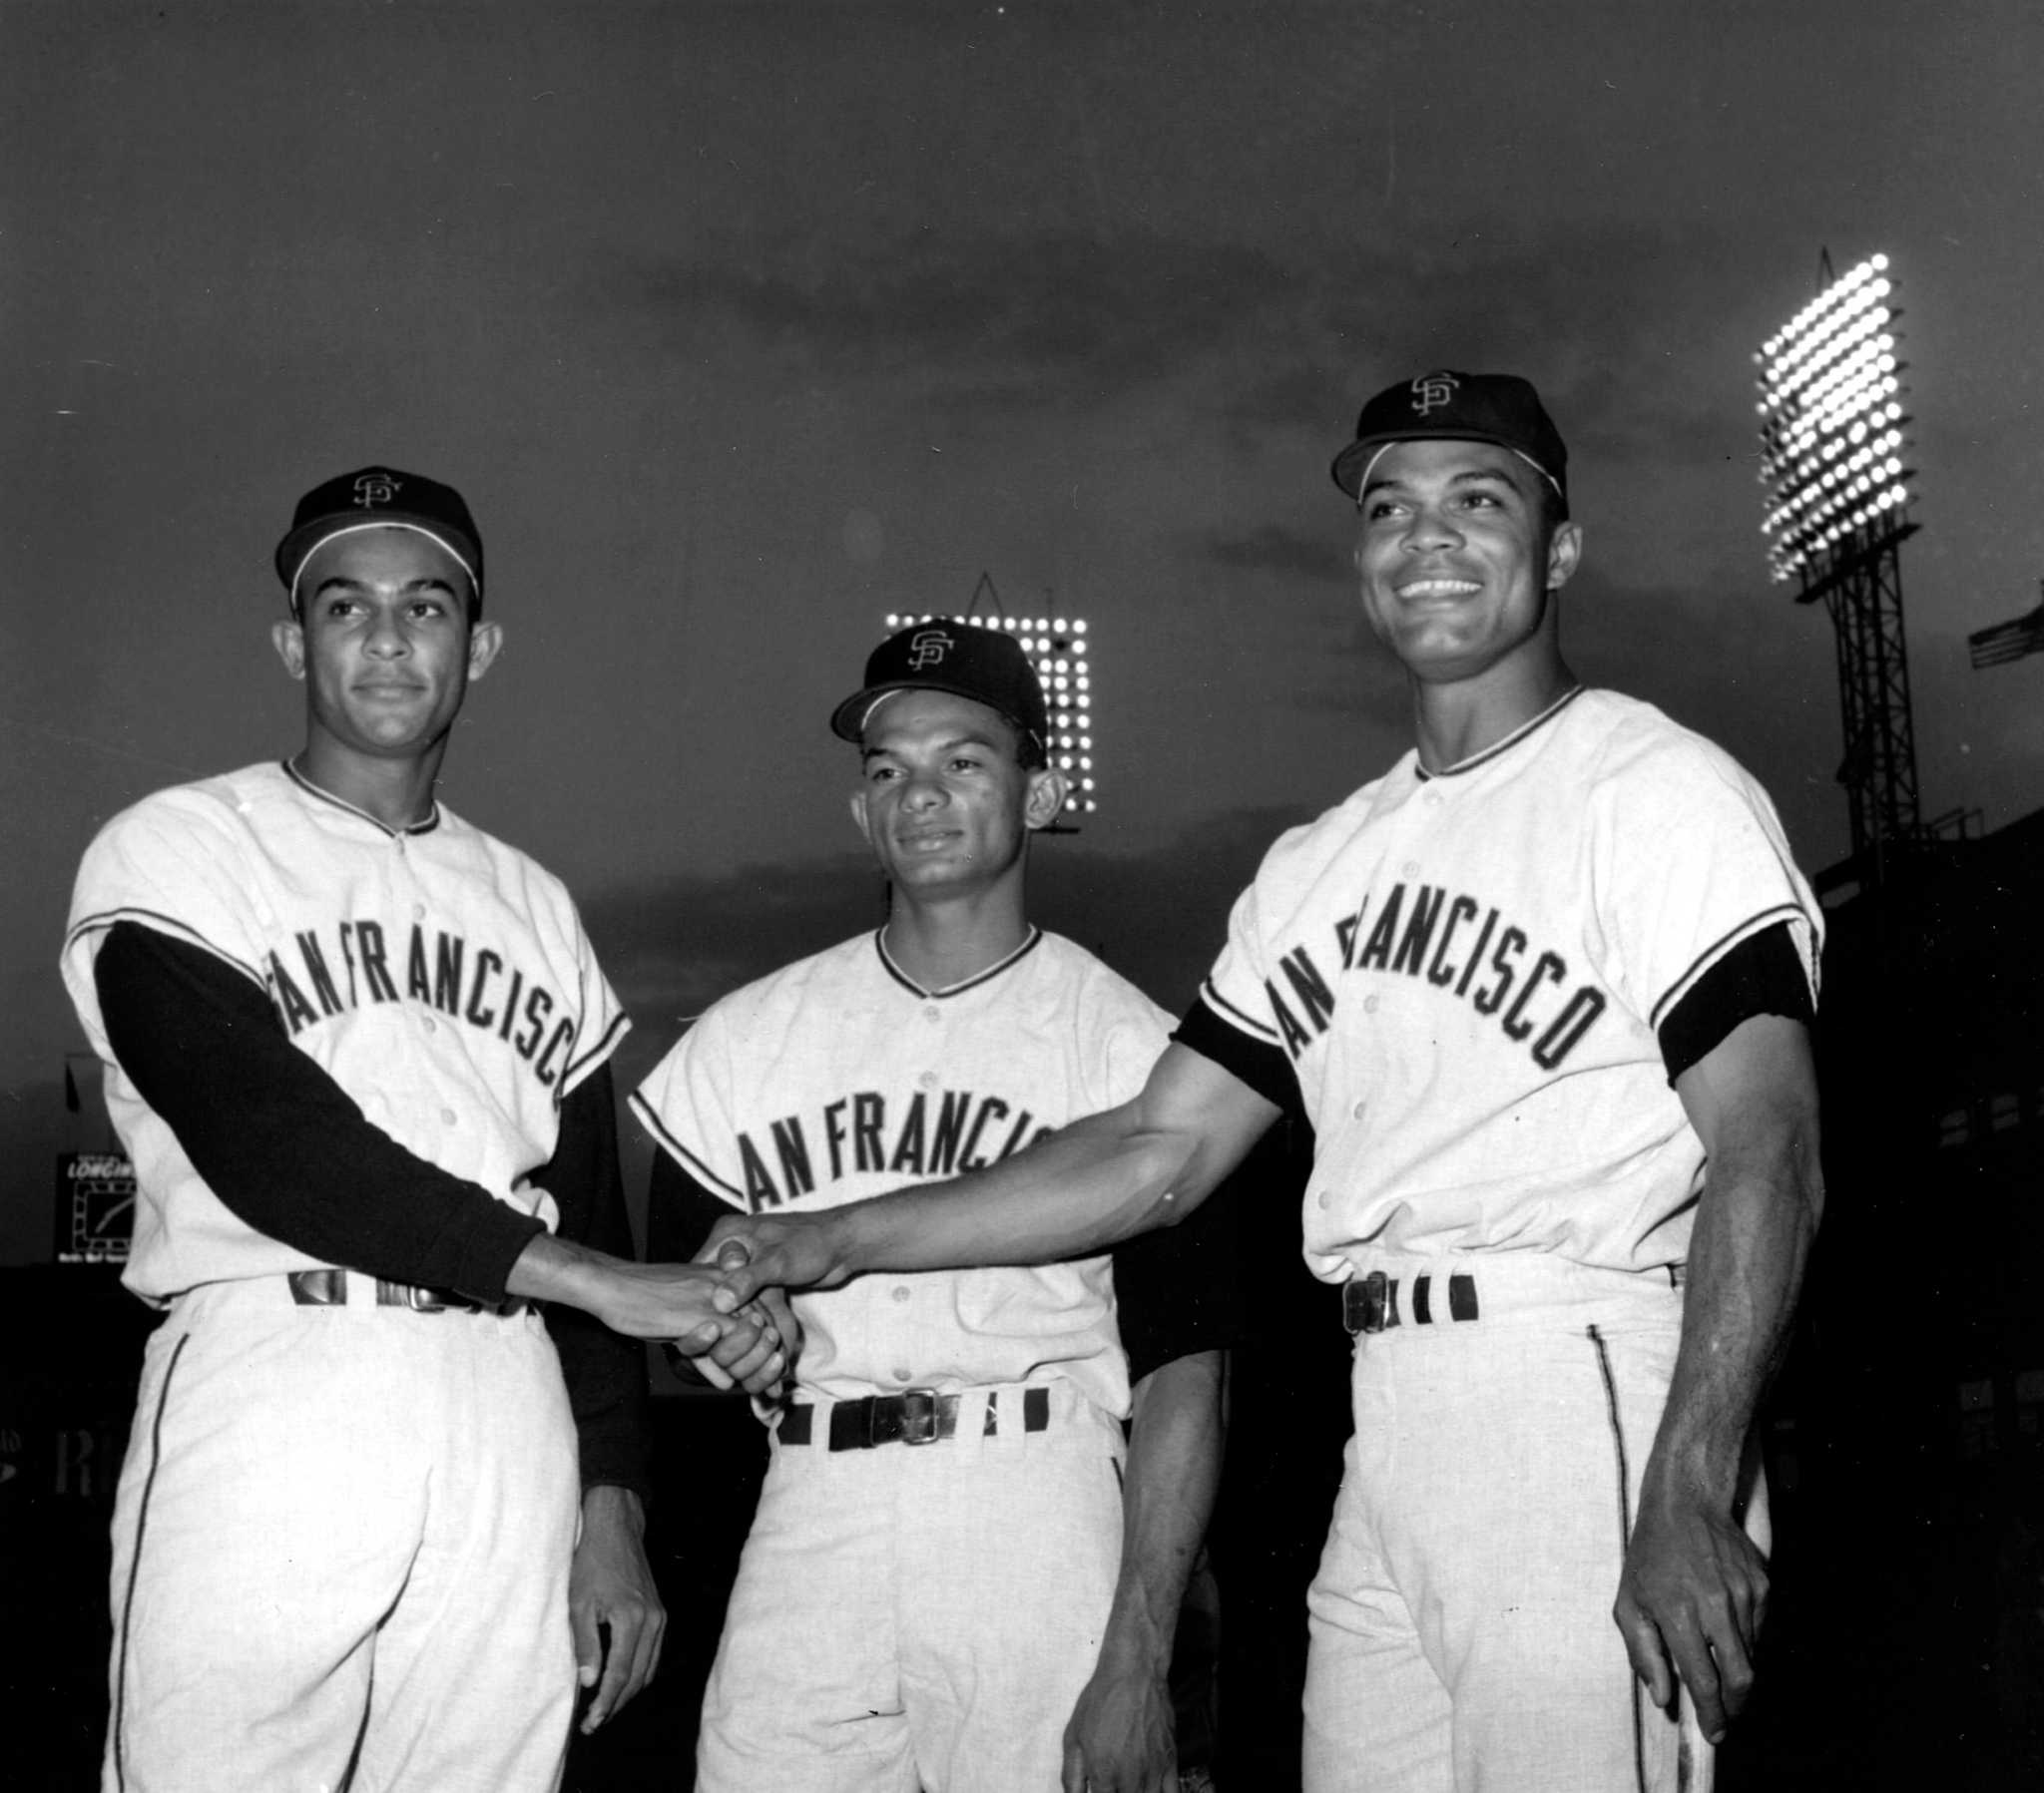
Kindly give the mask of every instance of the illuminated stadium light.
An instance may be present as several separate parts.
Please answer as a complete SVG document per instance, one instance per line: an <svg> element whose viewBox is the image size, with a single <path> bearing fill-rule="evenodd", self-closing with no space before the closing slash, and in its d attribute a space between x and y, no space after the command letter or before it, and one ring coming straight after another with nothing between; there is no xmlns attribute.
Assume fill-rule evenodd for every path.
<svg viewBox="0 0 2044 1793"><path fill-rule="evenodd" d="M885 623L890 633L920 623L942 622L999 630L1013 635L1038 672L1049 713L1049 738L1045 743L1050 763L1068 777L1072 787L1063 812L1068 816L1098 812L1094 781L1090 756L1097 719L1092 712L1088 626L1083 619L991 616L902 615L889 615Z"/></svg>
<svg viewBox="0 0 2044 1793"><path fill-rule="evenodd" d="M1819 580L1835 557L1858 552L1903 528L1912 474L1898 458L1904 449L1895 320L1887 257L1876 253L1847 271L1771 336L1754 358L1760 369L1761 477L1768 494L1762 531L1768 542L1771 575L1778 582Z"/></svg>

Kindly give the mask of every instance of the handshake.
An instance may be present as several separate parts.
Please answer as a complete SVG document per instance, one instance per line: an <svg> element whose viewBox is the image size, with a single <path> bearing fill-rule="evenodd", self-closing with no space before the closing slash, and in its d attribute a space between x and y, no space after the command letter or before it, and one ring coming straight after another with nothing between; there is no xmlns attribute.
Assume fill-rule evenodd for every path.
<svg viewBox="0 0 2044 1793"><path fill-rule="evenodd" d="M713 1386L759 1395L773 1391L791 1371L800 1346L800 1328L787 1301L786 1290L835 1281L827 1214L730 1216L720 1219L692 1263L638 1266L663 1277L680 1327L659 1335L678 1368L686 1363Z"/></svg>

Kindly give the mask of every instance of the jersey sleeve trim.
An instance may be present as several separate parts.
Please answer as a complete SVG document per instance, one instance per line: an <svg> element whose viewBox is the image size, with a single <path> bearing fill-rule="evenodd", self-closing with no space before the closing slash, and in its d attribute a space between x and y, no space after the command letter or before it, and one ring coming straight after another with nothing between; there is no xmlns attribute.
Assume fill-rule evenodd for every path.
<svg viewBox="0 0 2044 1793"><path fill-rule="evenodd" d="M1669 989L1654 1004L1649 1017L1649 1026L1658 1031L1671 1010L1726 953L1771 925L1798 922L1809 928L1809 918L1797 903L1783 901L1743 921L1720 937L1697 955ZM1812 970L1810 978L1813 993L1815 980Z"/></svg>
<svg viewBox="0 0 2044 1793"><path fill-rule="evenodd" d="M1278 1031L1268 1023L1255 1018L1228 1000L1210 977L1202 981L1200 998L1220 1019L1239 1031L1249 1034L1259 1043L1277 1047L1278 1043Z"/></svg>
<svg viewBox="0 0 2044 1793"><path fill-rule="evenodd" d="M207 952L267 992L267 982L261 971L229 953L176 917L143 907L123 906L88 915L75 923L67 936L66 951L70 951L95 932L105 932L124 923L134 924L177 939Z"/></svg>
<svg viewBox="0 0 2044 1793"><path fill-rule="evenodd" d="M676 1136L664 1123L658 1113L637 1090L628 1097L628 1106L659 1146L670 1155L694 1178L742 1211L749 1210L749 1204L743 1191L720 1175Z"/></svg>
<svg viewBox="0 0 2044 1793"><path fill-rule="evenodd" d="M580 1055L571 1062L563 1073L561 1087L564 1095L573 1090L597 1067L608 1060L631 1027L629 1017L621 1010L589 1051Z"/></svg>

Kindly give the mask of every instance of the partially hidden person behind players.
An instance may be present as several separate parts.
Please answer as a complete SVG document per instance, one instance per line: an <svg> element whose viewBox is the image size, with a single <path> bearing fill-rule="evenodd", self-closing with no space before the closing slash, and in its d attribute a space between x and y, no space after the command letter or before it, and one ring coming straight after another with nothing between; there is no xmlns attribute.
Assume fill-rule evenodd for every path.
<svg viewBox="0 0 2044 1793"><path fill-rule="evenodd" d="M673 1339L764 1388L780 1371L770 1327L713 1315L703 1273L636 1263L619 1180L610 1058L627 1026L561 883L523 854L464 822L435 799L435 783L465 691L497 659L500 625L482 619L482 541L459 494L416 474L375 466L320 484L301 501L274 558L290 604L272 639L286 672L306 686L306 740L296 755L156 793L114 818L89 847L77 879L62 967L139 1184L127 1286L166 1314L150 1340L113 1525L111 1714L102 1782L108 1789L548 1789L558 1784L581 1682L589 1729L640 1688L658 1661L664 1618L639 1542L648 1477L643 1346L618 1334Z"/></svg>
<svg viewBox="0 0 2044 1793"><path fill-rule="evenodd" d="M1302 1220L1309 1266L1339 1289L1351 1331L1354 1438L1310 1604L1303 1768L1308 1788L1582 1793L1675 1786L1684 1769L1678 1677L1711 1743L1747 1698L1768 1586L1765 1556L1743 1527L1755 1404L1784 1347L1822 1196L1810 1046L1821 918L1765 793L1726 753L1644 702L1579 683L1561 655L1559 594L1581 562L1561 436L1523 378L1436 370L1375 395L1333 472L1361 513L1354 557L1364 618L1405 672L1416 746L1338 807L1279 838L1234 912L1227 946L1138 1098L971 1178L815 1217L763 1213L737 1225L755 1260L731 1276L735 1299L763 1280L824 1284L856 1271L1048 1258L1094 1248L1193 1208L1296 1090L1317 1135Z"/></svg>
<svg viewBox="0 0 2044 1793"><path fill-rule="evenodd" d="M1225 1255L1193 1239L1177 1264L1112 1266L1101 1254L1038 1266L872 1277L794 1300L801 1336L790 1400L769 1410L770 1459L703 1705L697 1785L707 1793L859 1793L917 1787L940 1793L1177 1787L1168 1674L1183 1590L1211 1509L1221 1461L1223 1352L1241 1318ZM996 1161L1075 1118L1132 1098L1167 1041L1169 1017L1095 956L1029 921L1025 890L1030 837L1058 816L1068 782L1046 763L1047 703L1031 660L1013 635L949 621L904 629L872 652L863 686L834 709L833 729L860 749L852 813L892 891L884 924L739 990L707 1011L630 1101L659 1145L649 1206L649 1252L690 1251L732 1211L816 1211L919 1177ZM1134 1393L1117 1327L1118 1293L1145 1353Z"/></svg>

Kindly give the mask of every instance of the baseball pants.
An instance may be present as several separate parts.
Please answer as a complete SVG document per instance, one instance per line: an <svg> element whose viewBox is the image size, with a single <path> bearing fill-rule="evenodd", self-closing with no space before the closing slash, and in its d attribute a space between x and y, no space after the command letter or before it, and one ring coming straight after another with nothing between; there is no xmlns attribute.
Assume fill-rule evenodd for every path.
<svg viewBox="0 0 2044 1793"><path fill-rule="evenodd" d="M1048 1424L1038 1433L1023 1429L1020 1388L964 1392L954 1437L929 1444L828 1451L828 1402L817 1405L811 1443L791 1446L776 1439L706 1694L698 1757L698 1793L1057 1793L1063 1731L1096 1662L1119 1567L1122 1427L1061 1381L1049 1385ZM984 1432L988 1395L996 1396L995 1432Z"/></svg>
<svg viewBox="0 0 2044 1793"><path fill-rule="evenodd" d="M1666 1275L1626 1275L1530 1256L1381 1264L1407 1294L1405 1324L1356 1337L1351 1381L1354 1424L1329 1537L1308 1598L1310 1649L1304 1704L1304 1786L1311 1793L1669 1793L1677 1787L1679 1727L1645 1698L1611 1615L1645 1463L1659 1425L1679 1343L1682 1295ZM1472 1277L1478 1317L1453 1319L1444 1294L1451 1272ZM1409 1293L1423 1274L1434 1292L1431 1323L1412 1324Z"/></svg>
<svg viewBox="0 0 2044 1793"><path fill-rule="evenodd" d="M374 1306L372 1282L348 1275L348 1305L295 1306L282 1276L205 1286L180 1298L150 1341L114 1518L112 1705L102 1793L545 1793L558 1785L577 1691L566 1586L579 1516L577 1441L557 1358L541 1319Z"/></svg>

